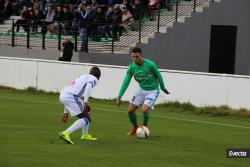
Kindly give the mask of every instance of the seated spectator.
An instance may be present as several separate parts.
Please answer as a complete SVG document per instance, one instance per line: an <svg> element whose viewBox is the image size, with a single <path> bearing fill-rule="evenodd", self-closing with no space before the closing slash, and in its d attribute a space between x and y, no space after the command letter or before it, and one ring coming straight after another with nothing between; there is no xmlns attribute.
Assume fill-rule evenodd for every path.
<svg viewBox="0 0 250 167"><path fill-rule="evenodd" d="M28 30L28 25L29 21L31 18L30 13L27 7L28 6L23 6L23 8L21 12L21 19L16 21L15 26L17 26L16 32L19 32L20 28L21 25L23 27L25 32L29 31Z"/></svg>
<svg viewBox="0 0 250 167"><path fill-rule="evenodd" d="M48 7L51 6L53 7L54 5L53 0L46 0L46 1L43 8L43 12L46 13L48 12Z"/></svg>
<svg viewBox="0 0 250 167"><path fill-rule="evenodd" d="M0 18L1 18L5 19L10 17L12 14L13 13L12 4L11 0L1 0L0 3L1 3L0 6L1 4L0 9Z"/></svg>
<svg viewBox="0 0 250 167"><path fill-rule="evenodd" d="M108 37L111 38L112 37L111 32L113 20L113 14L114 16L113 7L111 6L109 6L106 13L105 14L106 28L105 27Z"/></svg>
<svg viewBox="0 0 250 167"><path fill-rule="evenodd" d="M133 13L133 4L129 3L129 0L123 0L123 1L120 8L122 11L123 6L127 6L125 7L130 11L128 12Z"/></svg>
<svg viewBox="0 0 250 167"><path fill-rule="evenodd" d="M53 10L52 6L48 6L48 10L46 14L45 13L45 17L46 15L45 20L41 20L42 26L42 32L45 33L47 32L47 26L53 23L55 21L53 21L55 14L54 10Z"/></svg>
<svg viewBox="0 0 250 167"><path fill-rule="evenodd" d="M31 1L30 3L30 0L16 0L19 1L16 5L16 9L15 10L17 15L20 16L24 6L27 6L28 10L30 10L28 9L32 7Z"/></svg>
<svg viewBox="0 0 250 167"><path fill-rule="evenodd" d="M58 30L60 22L64 21L64 14L62 10L62 7L61 6L57 6L57 9L55 15L53 19L54 23L48 25L48 33L51 34L58 34Z"/></svg>
<svg viewBox="0 0 250 167"><path fill-rule="evenodd" d="M99 6L98 8L97 6L97 11L96 16L94 20L93 28L94 34L97 37L105 37L105 19L103 11L101 6Z"/></svg>
<svg viewBox="0 0 250 167"><path fill-rule="evenodd" d="M143 18L145 13L145 8L144 10L142 3L141 5L141 0L135 0L134 2L133 11L134 11L133 15L135 20L139 20Z"/></svg>
<svg viewBox="0 0 250 167"><path fill-rule="evenodd" d="M122 34L122 29L121 25L122 21L122 16L119 6L116 6L115 4L114 9L114 13L112 19L113 23L112 21L112 32L113 32L112 36L115 41L119 40L118 39L118 33L120 37Z"/></svg>
<svg viewBox="0 0 250 167"><path fill-rule="evenodd" d="M63 1L61 0L53 0L55 7L56 9L58 6L62 6L63 5Z"/></svg>
<svg viewBox="0 0 250 167"><path fill-rule="evenodd" d="M61 61L66 61L70 62L73 55L74 44L70 41L69 37L65 36L67 37L64 37L63 47L63 51L62 51L61 55L58 60Z"/></svg>
<svg viewBox="0 0 250 167"><path fill-rule="evenodd" d="M36 8L37 9L40 11L42 10L42 4L38 1L40 0L33 0L33 4L32 8L33 12Z"/></svg>
<svg viewBox="0 0 250 167"><path fill-rule="evenodd" d="M42 24L41 20L45 19L44 18L44 15L43 14L39 9L35 9L34 11L34 15L32 17L32 31L34 32L38 32L38 26Z"/></svg>
<svg viewBox="0 0 250 167"><path fill-rule="evenodd" d="M68 35L72 32L70 32L72 25L72 21L73 23L74 18L73 14L70 12L68 4L67 6L66 4L63 8L64 19L62 23L63 33L64 35Z"/></svg>
<svg viewBox="0 0 250 167"><path fill-rule="evenodd" d="M134 21L133 17L129 10L124 6L122 10L122 25L125 30L128 30L126 29L131 28L132 24L133 26Z"/></svg>

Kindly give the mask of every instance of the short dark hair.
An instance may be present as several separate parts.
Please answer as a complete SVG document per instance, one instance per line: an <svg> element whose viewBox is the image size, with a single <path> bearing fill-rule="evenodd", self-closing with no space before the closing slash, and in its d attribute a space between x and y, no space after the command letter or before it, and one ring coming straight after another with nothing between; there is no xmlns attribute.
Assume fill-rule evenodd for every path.
<svg viewBox="0 0 250 167"><path fill-rule="evenodd" d="M133 47L135 48L132 48L132 52L135 53L140 53L141 55L142 51L141 48L137 47Z"/></svg>
<svg viewBox="0 0 250 167"><path fill-rule="evenodd" d="M94 76L98 79L100 78L101 74L101 73L100 69L96 66L95 66L91 68L89 74L93 75Z"/></svg>

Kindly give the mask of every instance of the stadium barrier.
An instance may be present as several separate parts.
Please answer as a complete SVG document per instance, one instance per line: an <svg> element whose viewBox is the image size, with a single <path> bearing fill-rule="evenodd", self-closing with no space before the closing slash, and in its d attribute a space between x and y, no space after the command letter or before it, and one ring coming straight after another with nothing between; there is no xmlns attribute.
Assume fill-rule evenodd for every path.
<svg viewBox="0 0 250 167"><path fill-rule="evenodd" d="M189 102L197 106L212 106L227 105L233 108L245 108L250 109L250 105L249 101L250 97L250 77L248 76L231 75L223 74L214 74L194 72L167 70L161 70L167 89L172 93L168 96L161 92L157 103L161 103L169 101ZM33 87L39 90L58 92L74 78L82 74L88 73L89 69L96 64L72 63L43 60L20 58L0 57L0 85L20 89L24 89L29 87ZM119 66L97 65L101 68L102 76L97 86L92 93L92 97L103 99L111 99L116 98L124 77L126 73L127 67ZM136 82L132 80L130 85L123 98L123 100L129 100L138 86Z"/></svg>
<svg viewBox="0 0 250 167"><path fill-rule="evenodd" d="M193 12L197 12L197 10L209 2L213 2L215 0L168 0L168 4L163 3L159 6L151 7L152 11L152 16L149 16L148 8L143 8L140 12L133 13L133 23L127 27L122 24L106 23L99 23L91 22L91 33L89 32L87 39L88 40L87 44L90 52L102 52L111 53L120 52L132 45L145 42L146 39L154 37L154 33L166 32L167 26L168 26L175 22L179 22L189 15ZM64 36L67 35L74 44L75 51L87 52L87 50L81 50L81 45L83 41L83 37L80 37L80 29L78 20L75 18L70 22L61 22L63 21L54 22L58 24L57 30L51 34L47 33L48 27L47 22L29 19L18 23L16 19L8 19L0 17L0 22L13 22L10 26L6 25L9 29L2 31L0 26L0 44L7 45L14 47L19 46L29 48L55 49L62 50L62 45ZM64 23L69 23L73 26L66 27L68 33L64 34L63 27ZM21 33L15 29L21 25ZM106 34L108 29L110 31L110 35ZM128 18L129 21L132 18ZM117 28L110 28L115 27Z"/></svg>

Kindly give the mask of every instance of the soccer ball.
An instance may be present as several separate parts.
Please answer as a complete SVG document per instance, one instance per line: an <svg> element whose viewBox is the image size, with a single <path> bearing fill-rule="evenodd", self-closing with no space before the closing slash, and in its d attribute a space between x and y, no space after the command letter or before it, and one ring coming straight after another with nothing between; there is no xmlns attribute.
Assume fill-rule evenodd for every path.
<svg viewBox="0 0 250 167"><path fill-rule="evenodd" d="M136 132L136 136L141 139L146 139L149 135L149 129L145 126L141 126L139 127L138 127Z"/></svg>

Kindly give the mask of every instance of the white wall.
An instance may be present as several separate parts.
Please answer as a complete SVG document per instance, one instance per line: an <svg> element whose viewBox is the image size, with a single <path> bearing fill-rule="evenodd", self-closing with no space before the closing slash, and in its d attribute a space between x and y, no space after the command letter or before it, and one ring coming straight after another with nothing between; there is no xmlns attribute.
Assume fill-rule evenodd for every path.
<svg viewBox="0 0 250 167"><path fill-rule="evenodd" d="M169 101L191 102L193 104L197 106L217 105L227 105L234 108L242 108L242 107L250 109L250 105L249 101L250 97L250 77L244 76L211 74L203 73L166 70L161 70L167 89L172 93L167 96L162 91L157 102L158 103ZM77 76L87 73L93 64L70 63L66 63L54 61L36 60L17 58L0 57L0 85L7 86L20 89L24 89L28 87L34 87L41 90L58 92L66 85ZM103 99L109 99L116 98L118 93L127 69L126 67L112 66L98 65L102 72L102 76L97 87L93 90L92 95L93 97ZM129 100L138 86L136 82L133 79L122 100Z"/></svg>

